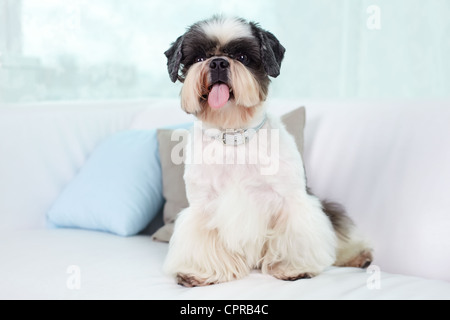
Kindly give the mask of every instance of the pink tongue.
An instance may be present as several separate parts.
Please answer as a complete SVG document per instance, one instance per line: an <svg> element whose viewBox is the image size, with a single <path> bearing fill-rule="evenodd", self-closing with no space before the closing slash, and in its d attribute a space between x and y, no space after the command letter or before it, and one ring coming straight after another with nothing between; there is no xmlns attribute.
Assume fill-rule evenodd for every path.
<svg viewBox="0 0 450 320"><path fill-rule="evenodd" d="M211 108L218 109L222 107L228 102L230 94L229 93L229 87L225 84L220 84L218 83L213 86L210 93L209 94L208 98L208 102Z"/></svg>

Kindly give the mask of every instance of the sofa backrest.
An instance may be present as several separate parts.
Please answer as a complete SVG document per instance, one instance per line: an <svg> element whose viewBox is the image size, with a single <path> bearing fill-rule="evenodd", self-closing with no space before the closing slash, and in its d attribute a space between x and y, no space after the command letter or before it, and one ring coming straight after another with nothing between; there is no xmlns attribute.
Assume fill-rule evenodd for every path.
<svg viewBox="0 0 450 320"><path fill-rule="evenodd" d="M305 162L309 185L316 194L343 203L361 231L368 236L375 248L375 263L383 270L396 273L403 273L450 280L450 189L450 101L392 101L386 102L358 102L310 104L307 110L305 140Z"/></svg>
<svg viewBox="0 0 450 320"><path fill-rule="evenodd" d="M179 110L179 102L175 100L163 100L161 101L146 101L106 103L97 102L80 104L72 103L58 103L0 107L0 229L19 229L42 228L46 225L46 213L64 187L76 174L90 154L101 141L116 132L133 128L138 129L149 129L181 122L186 122L187 116Z"/></svg>

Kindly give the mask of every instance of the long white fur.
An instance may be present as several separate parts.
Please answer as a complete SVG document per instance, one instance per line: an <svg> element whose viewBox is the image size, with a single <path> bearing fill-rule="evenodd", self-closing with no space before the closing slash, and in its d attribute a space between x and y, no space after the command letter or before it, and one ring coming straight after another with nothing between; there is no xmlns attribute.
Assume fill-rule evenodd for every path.
<svg viewBox="0 0 450 320"><path fill-rule="evenodd" d="M218 39L221 44L226 44L231 40L241 38L252 37L251 27L247 24L243 24L238 18L222 17L218 17L215 19L209 20L202 22L200 26L206 34L212 38Z"/></svg>
<svg viewBox="0 0 450 320"><path fill-rule="evenodd" d="M306 193L305 179L301 157L292 138L278 119L269 115L268 121L262 129L275 130L279 135L279 169L274 174L264 175L260 171L266 164L236 164L232 165L208 164L215 160L204 161L200 164L187 164L184 177L190 207L179 214L164 269L167 273L174 275L181 274L193 276L205 284L222 282L244 277L253 268L261 268L262 272L270 274L282 279L294 278L301 274L316 275L335 262L337 241L335 233L329 220L323 212L318 199ZM239 154L244 157L262 158L267 156L266 151L274 148L272 139L262 139L258 141L261 147L256 150L248 144L235 147L225 146L220 141L208 139L202 132L193 132L187 148L188 158L192 156L189 150L200 150L190 144L199 144L204 148L214 149L218 152L224 152L227 157L234 157ZM259 133L252 139L259 139Z"/></svg>

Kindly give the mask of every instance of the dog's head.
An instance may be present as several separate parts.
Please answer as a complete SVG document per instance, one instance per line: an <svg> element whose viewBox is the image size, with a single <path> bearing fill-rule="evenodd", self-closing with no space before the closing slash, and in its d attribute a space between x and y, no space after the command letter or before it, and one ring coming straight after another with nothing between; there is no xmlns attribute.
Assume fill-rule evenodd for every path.
<svg viewBox="0 0 450 320"><path fill-rule="evenodd" d="M268 76L277 77L280 73L281 63L284 57L285 49L273 34L260 28L257 24L236 18L225 18L218 15L213 18L199 22L190 27L185 34L179 37L165 53L170 77L173 82L180 81L184 83L181 93L181 100L182 108L188 113L195 114L199 119L223 128L235 128L242 127L249 123L266 98L270 81Z"/></svg>

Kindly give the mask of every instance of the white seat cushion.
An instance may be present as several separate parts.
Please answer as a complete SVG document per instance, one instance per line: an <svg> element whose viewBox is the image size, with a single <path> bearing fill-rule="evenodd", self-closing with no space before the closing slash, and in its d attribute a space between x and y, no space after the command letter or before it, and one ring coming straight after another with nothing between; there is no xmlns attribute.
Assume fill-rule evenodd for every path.
<svg viewBox="0 0 450 320"><path fill-rule="evenodd" d="M348 268L331 268L315 278L290 282L281 281L255 270L244 279L206 287L190 289L177 285L174 279L163 274L162 267L168 247L165 243L153 242L150 236L138 236L125 238L105 233L90 231L62 229L2 233L0 237L0 255L2 259L0 266L0 299L316 299L450 299L450 283L385 273L371 274L362 269ZM380 289L376 289L376 284L380 284Z"/></svg>

